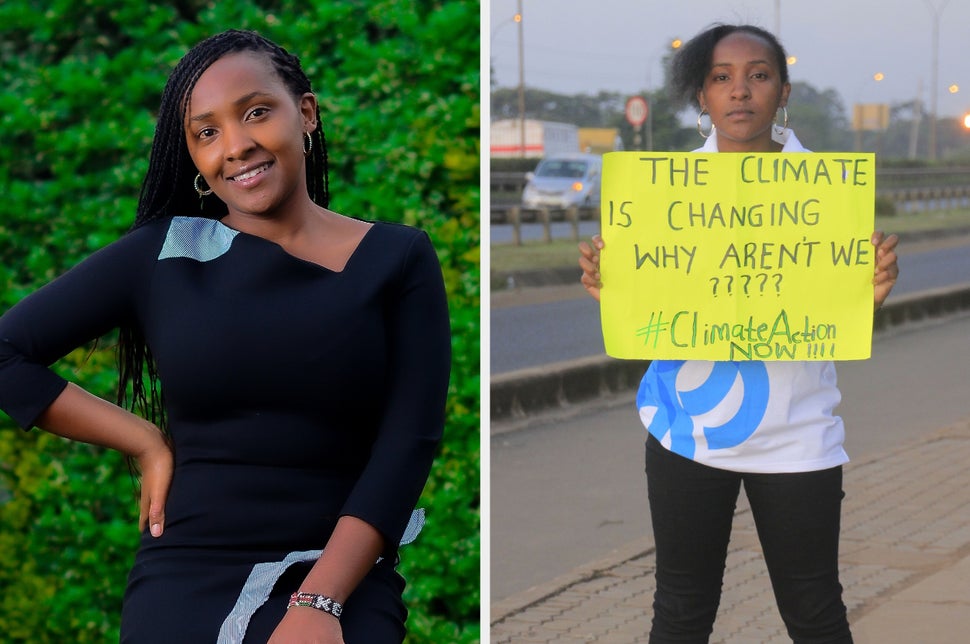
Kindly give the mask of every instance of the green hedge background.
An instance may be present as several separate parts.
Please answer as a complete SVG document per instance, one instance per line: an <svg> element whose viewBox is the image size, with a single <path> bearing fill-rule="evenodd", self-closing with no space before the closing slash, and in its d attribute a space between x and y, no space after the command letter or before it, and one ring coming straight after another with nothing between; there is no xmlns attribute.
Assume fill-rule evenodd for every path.
<svg viewBox="0 0 970 644"><path fill-rule="evenodd" d="M428 525L418 541L402 550L411 643L478 642L479 635L479 3L468 0L315 0L310 2L253 0L227 2L119 0L3 0L0 13L0 312L101 246L119 237L131 224L154 130L154 114L167 76L179 58L198 40L228 28L255 29L299 56L318 96L330 151L332 208L348 215L408 223L429 231L444 267L452 318L454 358L446 437L420 505L428 508ZM125 462L117 453L68 442L38 431L22 433L0 413L0 630L4 642L117 642L121 596L138 537L136 500ZM68 356L57 369L109 400L117 380L109 339Z"/></svg>

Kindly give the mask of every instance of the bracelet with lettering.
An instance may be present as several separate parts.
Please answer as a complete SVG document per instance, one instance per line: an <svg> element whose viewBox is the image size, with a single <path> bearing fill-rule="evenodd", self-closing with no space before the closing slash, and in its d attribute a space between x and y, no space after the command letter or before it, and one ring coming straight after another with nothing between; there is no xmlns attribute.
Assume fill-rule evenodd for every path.
<svg viewBox="0 0 970 644"><path fill-rule="evenodd" d="M327 613L339 619L343 610L343 606L335 600L327 596L319 594L304 592L294 592L291 596L287 607L288 609L296 606L303 607L309 607L317 609Z"/></svg>

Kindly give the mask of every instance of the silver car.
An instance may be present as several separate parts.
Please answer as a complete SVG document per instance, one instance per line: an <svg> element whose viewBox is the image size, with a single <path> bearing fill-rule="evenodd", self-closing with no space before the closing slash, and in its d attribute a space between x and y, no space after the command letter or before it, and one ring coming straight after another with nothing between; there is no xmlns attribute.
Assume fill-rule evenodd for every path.
<svg viewBox="0 0 970 644"><path fill-rule="evenodd" d="M576 153L543 158L534 171L526 174L527 183L523 191L522 200L523 207L531 209L544 207L565 208L572 206L590 207L599 206L602 157L594 154Z"/></svg>

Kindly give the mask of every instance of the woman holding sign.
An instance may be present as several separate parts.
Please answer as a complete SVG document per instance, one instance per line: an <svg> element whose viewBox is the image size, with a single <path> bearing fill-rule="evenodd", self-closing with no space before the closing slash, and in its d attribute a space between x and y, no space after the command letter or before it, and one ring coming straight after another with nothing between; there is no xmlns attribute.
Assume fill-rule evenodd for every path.
<svg viewBox="0 0 970 644"><path fill-rule="evenodd" d="M643 379L637 397L638 412L649 432L646 449L646 473L656 549L656 585L650 642L707 642L718 608L733 515L742 483L749 499L780 612L791 637L797 642L852 642L838 572L838 547L842 490L842 465L849 460L843 448L843 421L833 413L841 398L832 361L727 362L654 360ZM702 32L679 50L672 64L673 88L711 118L710 133L698 128L707 141L697 152L807 152L790 129L774 124L780 109L787 125L787 103L790 91L785 50L773 35L757 27L719 25ZM874 298L877 309L885 300L897 279L896 236L872 235L875 252ZM598 301L600 292L599 255L604 243L597 235L590 244L580 243L583 286Z"/></svg>

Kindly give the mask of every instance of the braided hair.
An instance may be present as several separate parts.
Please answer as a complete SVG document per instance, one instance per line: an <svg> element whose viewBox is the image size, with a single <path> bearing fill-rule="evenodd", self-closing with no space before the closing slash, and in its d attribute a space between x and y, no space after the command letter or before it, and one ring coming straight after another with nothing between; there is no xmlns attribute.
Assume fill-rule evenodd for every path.
<svg viewBox="0 0 970 644"><path fill-rule="evenodd" d="M148 169L142 185L133 230L155 220L169 216L200 216L217 219L228 213L226 205L214 194L202 199L201 211L193 181L197 171L189 155L184 130L184 120L191 94L199 78L213 63L228 54L249 51L265 55L289 91L297 100L312 89L298 58L276 44L253 31L229 30L208 38L194 46L179 62L168 79L162 95ZM165 423L162 395L157 369L141 330L131 323L121 327L118 348L119 383L117 393L117 404L129 407L164 429ZM307 190L312 201L325 208L329 207L329 180L328 155L318 106L316 115L318 126L311 134L311 149L306 162Z"/></svg>

